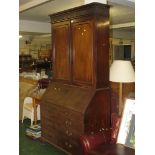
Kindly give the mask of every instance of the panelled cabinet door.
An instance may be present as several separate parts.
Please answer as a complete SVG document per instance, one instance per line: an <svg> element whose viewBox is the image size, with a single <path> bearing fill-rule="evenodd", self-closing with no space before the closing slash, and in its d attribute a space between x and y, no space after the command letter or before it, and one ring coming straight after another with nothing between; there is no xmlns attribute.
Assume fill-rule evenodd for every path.
<svg viewBox="0 0 155 155"><path fill-rule="evenodd" d="M52 24L52 29L53 49L53 58L54 64L53 62L54 79L56 79L68 81L70 80L70 43L69 39L70 35L70 22L68 21L64 22L63 22Z"/></svg>
<svg viewBox="0 0 155 155"><path fill-rule="evenodd" d="M93 83L93 59L94 61L93 56L93 24L92 20L88 20L84 21L76 20L76 21L71 23L72 33L72 52L73 63L72 67L73 75L73 83L80 84L92 85Z"/></svg>

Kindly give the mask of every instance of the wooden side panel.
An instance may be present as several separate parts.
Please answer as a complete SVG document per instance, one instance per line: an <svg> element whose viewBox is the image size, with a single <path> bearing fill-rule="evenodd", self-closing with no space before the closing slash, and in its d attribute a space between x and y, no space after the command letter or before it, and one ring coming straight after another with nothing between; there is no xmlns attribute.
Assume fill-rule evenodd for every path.
<svg viewBox="0 0 155 155"><path fill-rule="evenodd" d="M106 90L101 90L97 91L92 100L86 111L85 116L85 132L88 133L95 133L104 130L108 128L110 128L110 89L104 89Z"/></svg>
<svg viewBox="0 0 155 155"><path fill-rule="evenodd" d="M93 24L91 20L84 21L76 20L76 22L73 22L72 25L72 36L73 42L72 42L73 60L73 83L78 83L76 84L82 83L90 85L94 84L93 83L93 62L94 64L93 55Z"/></svg>
<svg viewBox="0 0 155 155"><path fill-rule="evenodd" d="M52 35L53 43L53 65L54 79L65 80L70 80L70 45L69 41L70 31L69 32L70 26L70 22L60 22L62 23L57 23L52 25L53 27Z"/></svg>
<svg viewBox="0 0 155 155"><path fill-rule="evenodd" d="M96 87L98 88L107 87L109 86L109 18L108 16L109 12L108 8L103 11L107 13L107 17L101 16L100 16L95 20L97 20L96 29L96 34L97 32L96 39L97 52L96 58L97 64L96 62L97 67L96 71L97 81Z"/></svg>

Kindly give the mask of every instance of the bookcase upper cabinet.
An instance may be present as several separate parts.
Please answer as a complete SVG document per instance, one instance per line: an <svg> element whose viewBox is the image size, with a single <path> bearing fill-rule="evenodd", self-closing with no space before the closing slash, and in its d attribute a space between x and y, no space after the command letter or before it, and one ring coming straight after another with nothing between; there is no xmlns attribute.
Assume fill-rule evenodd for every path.
<svg viewBox="0 0 155 155"><path fill-rule="evenodd" d="M54 75L53 79L57 81L63 81L72 84L82 86L97 88L109 87L109 6L104 4L96 3L90 3L92 4L85 5L57 13L50 15L52 27L52 43L53 65L53 71Z"/></svg>

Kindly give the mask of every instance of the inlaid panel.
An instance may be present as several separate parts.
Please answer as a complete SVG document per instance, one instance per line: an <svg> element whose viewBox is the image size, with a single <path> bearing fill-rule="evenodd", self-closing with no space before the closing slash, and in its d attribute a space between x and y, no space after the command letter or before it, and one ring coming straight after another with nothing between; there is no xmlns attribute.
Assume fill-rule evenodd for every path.
<svg viewBox="0 0 155 155"><path fill-rule="evenodd" d="M52 33L53 41L53 62L54 60L53 66L54 74L54 78L64 80L69 80L70 78L70 69L69 50L70 46L69 45L69 26L70 28L69 22L60 22L62 23L54 24L53 25L53 29Z"/></svg>
<svg viewBox="0 0 155 155"><path fill-rule="evenodd" d="M72 26L72 35L73 43L72 41L73 59L73 82L76 83L84 83L92 85L93 81L93 24L91 20L86 21L82 22L79 20L74 23L73 21Z"/></svg>

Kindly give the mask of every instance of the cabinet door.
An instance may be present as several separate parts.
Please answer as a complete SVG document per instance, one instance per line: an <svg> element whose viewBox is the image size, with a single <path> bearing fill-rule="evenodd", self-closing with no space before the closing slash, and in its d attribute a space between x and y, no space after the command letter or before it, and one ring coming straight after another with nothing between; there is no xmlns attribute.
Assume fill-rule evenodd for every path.
<svg viewBox="0 0 155 155"><path fill-rule="evenodd" d="M59 22L61 23L52 24L52 34L53 46L52 44L53 52L53 65L54 79L63 80L70 80L70 44L69 40L70 34L70 22Z"/></svg>
<svg viewBox="0 0 155 155"><path fill-rule="evenodd" d="M73 22L71 28L72 26L72 43L73 59L73 63L72 67L73 71L73 83L81 84L92 85L93 83L93 32L93 22L90 20L84 21L76 20L76 22Z"/></svg>

